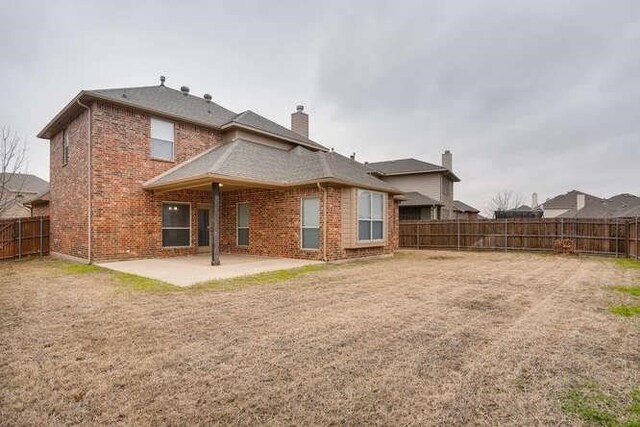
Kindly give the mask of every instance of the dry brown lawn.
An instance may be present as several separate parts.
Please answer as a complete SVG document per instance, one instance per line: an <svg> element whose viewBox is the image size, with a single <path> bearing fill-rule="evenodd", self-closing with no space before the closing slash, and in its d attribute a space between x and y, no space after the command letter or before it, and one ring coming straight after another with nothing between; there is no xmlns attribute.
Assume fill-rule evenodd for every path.
<svg viewBox="0 0 640 427"><path fill-rule="evenodd" d="M640 270L624 269L608 259L491 253L422 252L400 253L396 258L336 265L283 282L247 285L228 290L149 293L131 290L110 272L69 273L56 261L44 259L0 264L0 419L2 424L305 424L459 425L464 424L581 424L582 419L563 409L564 395L587 383L625 407L630 392L640 385L640 319L614 316L607 307L629 301L630 296L611 290L610 286L640 283Z"/></svg>

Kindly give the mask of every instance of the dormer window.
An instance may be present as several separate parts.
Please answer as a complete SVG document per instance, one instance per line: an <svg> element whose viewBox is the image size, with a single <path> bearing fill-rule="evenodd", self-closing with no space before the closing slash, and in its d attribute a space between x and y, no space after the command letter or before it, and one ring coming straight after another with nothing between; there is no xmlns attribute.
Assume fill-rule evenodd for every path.
<svg viewBox="0 0 640 427"><path fill-rule="evenodd" d="M152 118L151 121L151 157L158 160L173 161L174 159L174 123L158 119Z"/></svg>

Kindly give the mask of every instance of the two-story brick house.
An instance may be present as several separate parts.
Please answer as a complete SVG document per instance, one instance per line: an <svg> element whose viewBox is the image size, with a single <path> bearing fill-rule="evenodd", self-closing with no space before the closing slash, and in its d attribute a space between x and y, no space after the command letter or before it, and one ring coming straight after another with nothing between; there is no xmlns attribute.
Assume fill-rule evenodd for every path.
<svg viewBox="0 0 640 427"><path fill-rule="evenodd" d="M81 91L44 128L37 136L50 140L50 186L51 252L91 261L184 255L211 250L213 264L218 264L220 252L326 260L392 253L398 246L398 208L401 191L371 175L363 165L329 150L308 138L308 116L300 105L292 117L292 129L288 129L250 111L237 114L213 102L210 95L193 96L185 86L179 91L165 86L162 78L160 86Z"/></svg>

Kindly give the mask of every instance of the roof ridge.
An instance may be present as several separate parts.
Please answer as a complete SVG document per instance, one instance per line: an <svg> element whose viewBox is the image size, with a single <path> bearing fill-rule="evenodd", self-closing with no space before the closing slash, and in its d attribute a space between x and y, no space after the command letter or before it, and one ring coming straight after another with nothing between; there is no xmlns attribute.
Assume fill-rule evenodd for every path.
<svg viewBox="0 0 640 427"><path fill-rule="evenodd" d="M216 169L227 160L227 159L239 144L239 142L246 142L245 140L239 139L240 140L235 140L227 144L224 144L228 146L227 150L213 163L209 169L210 172L215 170Z"/></svg>
<svg viewBox="0 0 640 427"><path fill-rule="evenodd" d="M321 165L324 173L326 177L329 177L333 176L333 172L327 160L326 155L332 155L332 153L321 152L317 152L320 156Z"/></svg>

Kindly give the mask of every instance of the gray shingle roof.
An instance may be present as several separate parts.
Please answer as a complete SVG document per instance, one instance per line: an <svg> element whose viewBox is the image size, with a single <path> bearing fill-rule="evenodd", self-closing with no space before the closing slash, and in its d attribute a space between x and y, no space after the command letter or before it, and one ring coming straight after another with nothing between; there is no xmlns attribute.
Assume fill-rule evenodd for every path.
<svg viewBox="0 0 640 427"><path fill-rule="evenodd" d="M604 200L597 197L577 190L573 190L563 194L555 197L547 201L542 204L545 209L577 209L577 195L581 194L585 194L585 201L588 205L589 202L600 202Z"/></svg>
<svg viewBox="0 0 640 427"><path fill-rule="evenodd" d="M405 192L404 195L407 199L400 203L400 206L406 207L413 206L443 206L443 203L421 193L417 192Z"/></svg>
<svg viewBox="0 0 640 427"><path fill-rule="evenodd" d="M296 143L315 149L327 151L327 148L272 121L251 111L247 111L238 114L219 105L214 102L207 102L204 98L189 94L185 95L180 91L162 85L158 86L89 90L83 91L52 119L37 136L44 138L49 138L82 110L75 100L84 100L101 99L144 110L153 113L187 121L206 126L221 128L237 126L245 126L255 130L269 133L287 140Z"/></svg>
<svg viewBox="0 0 640 427"><path fill-rule="evenodd" d="M454 210L461 212L478 213L480 211L476 209L469 205L462 202L458 200L454 200L453 202Z"/></svg>
<svg viewBox="0 0 640 427"><path fill-rule="evenodd" d="M20 174L2 173L0 176L0 185L2 185L9 190L15 192L31 193L38 194L49 190L49 183L46 181L32 174Z"/></svg>
<svg viewBox="0 0 640 427"><path fill-rule="evenodd" d="M423 173L434 173L439 172L447 174L455 181L460 181L458 177L451 171L444 167L412 158L408 158L406 159L402 159L367 163L367 166L372 169L385 175L401 175Z"/></svg>
<svg viewBox="0 0 640 427"><path fill-rule="evenodd" d="M319 144L294 132L293 131L265 118L250 110L248 110L236 116L230 123L233 123L261 130L267 132L289 139L300 142L318 149L325 150L326 148Z"/></svg>
<svg viewBox="0 0 640 427"><path fill-rule="evenodd" d="M381 190L399 194L403 192L371 175L364 165L333 152L314 151L298 146L288 151L254 142L239 139L209 150L177 166L144 184L148 188L157 188L185 180L214 176L221 176L236 180L286 186L292 186L320 180L346 183L350 185Z"/></svg>
<svg viewBox="0 0 640 427"><path fill-rule="evenodd" d="M140 87L107 89L89 90L87 94L94 94L120 102L126 102L143 109L147 108L173 115L180 116L219 127L232 120L237 114L213 102L207 103L203 98L192 95L185 95L180 91L164 86Z"/></svg>

